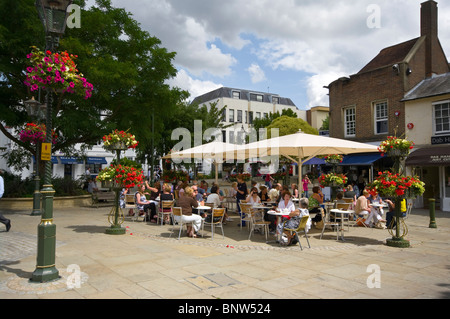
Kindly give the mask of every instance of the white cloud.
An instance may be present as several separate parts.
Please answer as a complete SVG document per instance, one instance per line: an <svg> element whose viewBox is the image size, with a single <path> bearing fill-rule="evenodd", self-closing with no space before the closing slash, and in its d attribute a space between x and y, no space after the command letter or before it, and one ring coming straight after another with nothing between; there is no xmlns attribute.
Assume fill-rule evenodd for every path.
<svg viewBox="0 0 450 319"><path fill-rule="evenodd" d="M323 87L339 77L356 73L384 48L420 36L420 4L426 0L350 0L342 1L320 0L230 0L225 2L217 0L136 0L132 1L111 0L116 7L125 7L143 27L162 41L162 46L177 53L174 64L187 71L179 73L176 80L192 88L191 92L194 97L202 86L213 87L215 83L201 80L204 75L217 77L224 81L229 78L244 78L239 72L247 71L250 75L251 84L267 80L262 68L297 72L301 78L307 73L307 78L299 81L306 83L309 105L323 105L328 98ZM450 10L448 2L438 0L439 14L439 35L446 54L450 56ZM253 67L245 69L239 62L240 54L251 45L253 57L246 57L248 61L258 59ZM374 11L368 10L372 4L379 9L379 28L371 28L367 23L373 16ZM200 79L195 81L187 72ZM246 39L251 35L253 43Z"/></svg>
<svg viewBox="0 0 450 319"><path fill-rule="evenodd" d="M192 78L185 70L181 69L178 72L176 77L168 81L168 84L172 87L177 87L183 90L188 91L191 95L188 100L192 100L196 97L216 89L221 87L224 85L219 84L209 81L204 81Z"/></svg>
<svg viewBox="0 0 450 319"><path fill-rule="evenodd" d="M246 70L249 72L251 79L252 83L258 83L266 80L266 77L264 72L259 65L255 64L253 64Z"/></svg>

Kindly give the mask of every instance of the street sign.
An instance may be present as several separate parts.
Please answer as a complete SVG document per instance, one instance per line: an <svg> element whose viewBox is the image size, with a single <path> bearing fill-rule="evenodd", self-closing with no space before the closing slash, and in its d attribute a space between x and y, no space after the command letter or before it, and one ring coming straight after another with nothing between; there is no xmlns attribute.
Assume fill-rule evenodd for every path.
<svg viewBox="0 0 450 319"><path fill-rule="evenodd" d="M51 143L42 143L41 154L41 160L46 161L50 161L51 159Z"/></svg>

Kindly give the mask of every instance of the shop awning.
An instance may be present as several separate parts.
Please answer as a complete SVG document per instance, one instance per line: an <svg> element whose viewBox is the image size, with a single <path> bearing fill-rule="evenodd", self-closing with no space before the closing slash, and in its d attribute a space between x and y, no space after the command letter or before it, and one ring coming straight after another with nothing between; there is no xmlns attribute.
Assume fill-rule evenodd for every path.
<svg viewBox="0 0 450 319"><path fill-rule="evenodd" d="M105 157L87 157L86 159L86 163L89 164L107 164L107 162Z"/></svg>
<svg viewBox="0 0 450 319"><path fill-rule="evenodd" d="M382 158L381 154L379 153L373 153L369 154L359 154L345 155L343 161L338 165L345 165L364 166L369 166L376 161Z"/></svg>
<svg viewBox="0 0 450 319"><path fill-rule="evenodd" d="M54 164L58 164L58 161L56 156L51 156L51 163ZM32 157L32 158L33 163L37 162L35 160L34 154Z"/></svg>
<svg viewBox="0 0 450 319"><path fill-rule="evenodd" d="M59 158L60 164L82 164L84 163L83 160L80 159L75 157L68 157L60 156Z"/></svg>
<svg viewBox="0 0 450 319"><path fill-rule="evenodd" d="M303 165L321 165L326 164L325 160L315 157L314 157L309 160L303 163Z"/></svg>
<svg viewBox="0 0 450 319"><path fill-rule="evenodd" d="M449 144L445 146L438 146L426 147L418 149L410 153L406 160L406 165L411 166L450 166L450 149Z"/></svg>

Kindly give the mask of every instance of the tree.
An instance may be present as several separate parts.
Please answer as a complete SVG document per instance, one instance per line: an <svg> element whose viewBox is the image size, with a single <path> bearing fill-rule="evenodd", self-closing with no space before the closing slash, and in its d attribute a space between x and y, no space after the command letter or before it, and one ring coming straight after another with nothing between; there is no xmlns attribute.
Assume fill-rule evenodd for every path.
<svg viewBox="0 0 450 319"><path fill-rule="evenodd" d="M84 0L73 1L81 6L82 28L67 29L60 43L59 50L78 55L77 67L94 86L93 97L86 101L81 97L64 95L55 97L53 120L55 131L60 138L53 151L59 150L75 156L74 145L81 143L87 148L99 142L102 136L116 128L123 130L130 129L139 141L141 150L145 150L154 140L158 144L162 141L160 132L164 130L164 123L171 120L181 102L188 97L188 93L176 88L171 88L166 84L167 80L176 75L176 70L172 63L175 53L168 51L160 46L160 40L141 29L139 24L124 9L112 7L110 0L97 0L93 6L87 9ZM0 130L10 139L30 154L34 154L33 148L17 139L6 127L19 128L31 120L25 112L23 102L32 96L23 83L25 78L24 71L27 65L26 55L30 52L30 46L35 45L43 49L44 45L44 32L32 0L3 0L0 5L0 105ZM10 152L8 156L10 166L17 156ZM154 130L150 129L153 122L156 124Z"/></svg>
<svg viewBox="0 0 450 319"><path fill-rule="evenodd" d="M286 116L294 118L297 118L297 114L291 109L283 109L281 113L278 111L274 113L270 112L268 116L266 117L254 119L252 124L257 134L257 138L259 139L259 130L263 128L267 128L273 121L281 116Z"/></svg>
<svg viewBox="0 0 450 319"><path fill-rule="evenodd" d="M269 138L271 137L270 133L272 128L279 128L279 136L282 136L297 133L300 129L304 133L313 134L318 135L318 130L310 126L307 122L301 119L294 118L287 116L282 116L275 119L267 128L267 133Z"/></svg>

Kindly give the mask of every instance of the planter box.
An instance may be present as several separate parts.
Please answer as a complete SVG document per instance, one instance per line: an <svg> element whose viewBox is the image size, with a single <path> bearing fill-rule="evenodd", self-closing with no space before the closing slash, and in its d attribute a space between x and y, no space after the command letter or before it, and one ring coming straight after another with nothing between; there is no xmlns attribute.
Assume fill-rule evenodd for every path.
<svg viewBox="0 0 450 319"><path fill-rule="evenodd" d="M83 195L81 196L74 196L58 197L54 197L53 202L53 209L71 207L90 206L92 203L92 195ZM0 198L0 210L32 210L33 206L33 198Z"/></svg>

